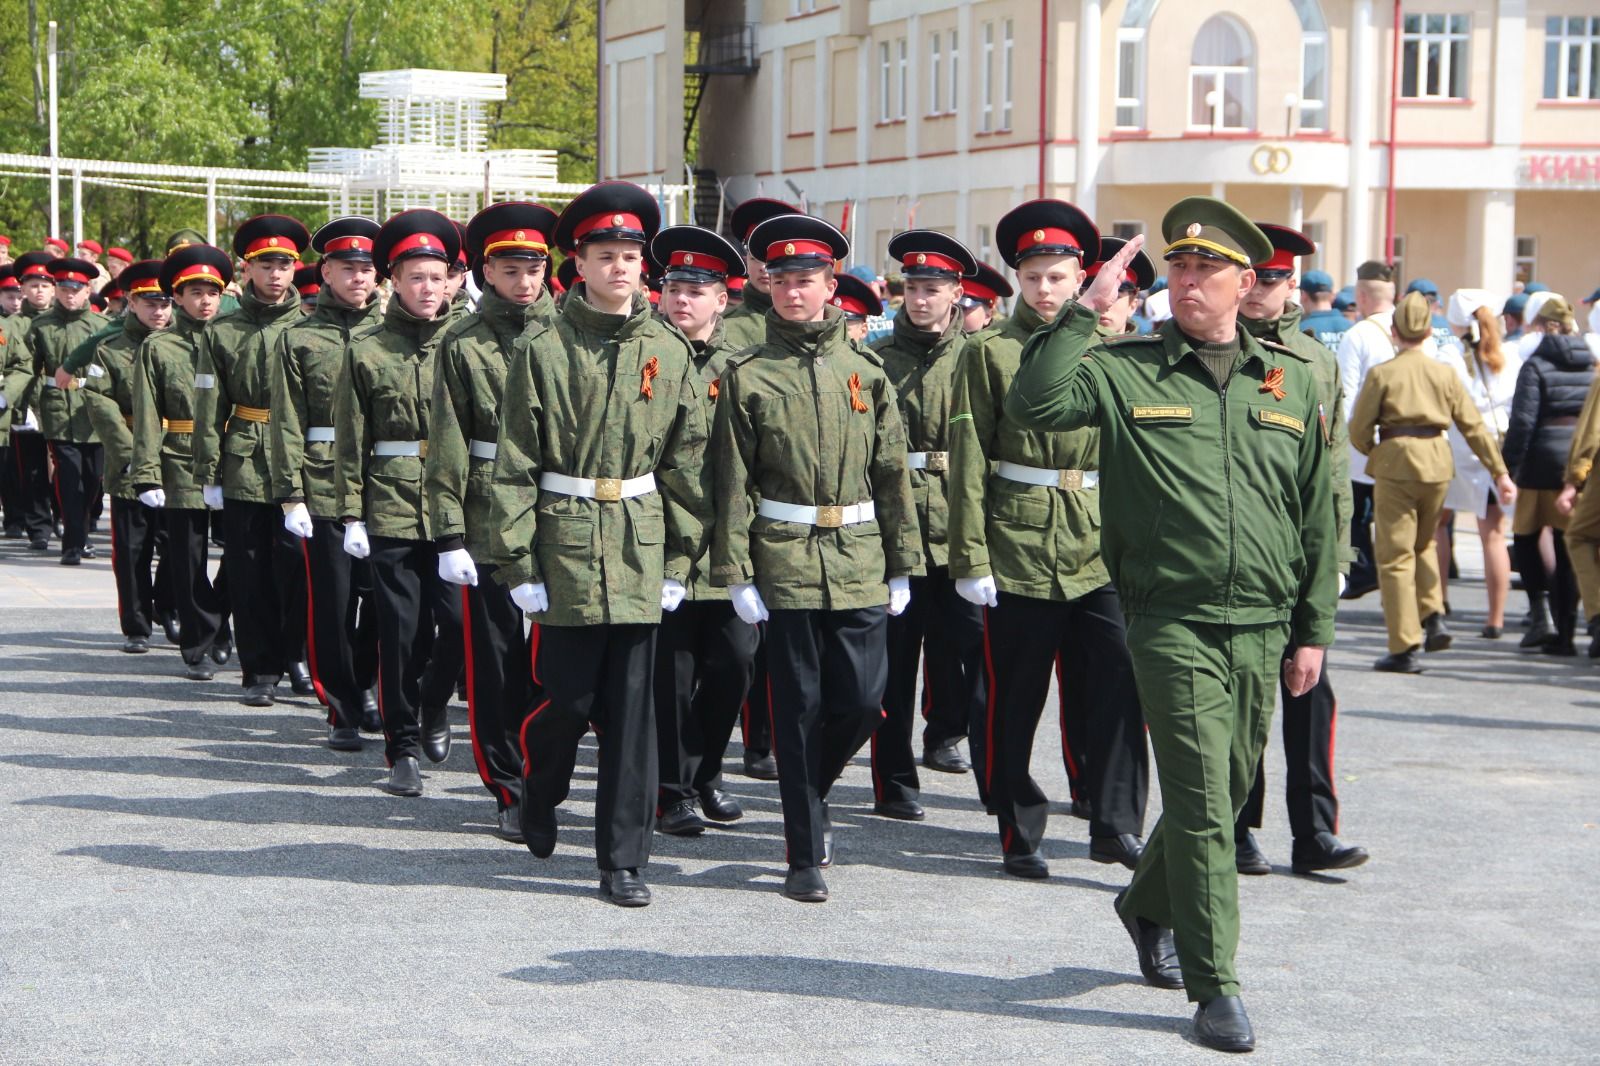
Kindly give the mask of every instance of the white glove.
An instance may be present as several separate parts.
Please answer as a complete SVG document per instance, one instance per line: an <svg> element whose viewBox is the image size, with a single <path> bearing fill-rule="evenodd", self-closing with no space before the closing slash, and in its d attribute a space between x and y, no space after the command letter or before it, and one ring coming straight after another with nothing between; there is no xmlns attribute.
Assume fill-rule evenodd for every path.
<svg viewBox="0 0 1600 1066"><path fill-rule="evenodd" d="M455 549L438 554L438 574L441 579L451 584L476 586L478 582L478 573L470 554L464 549Z"/></svg>
<svg viewBox="0 0 1600 1066"><path fill-rule="evenodd" d="M305 503L293 503L284 505L284 525L287 531L302 539L309 539L313 533L313 524Z"/></svg>
<svg viewBox="0 0 1600 1066"><path fill-rule="evenodd" d="M957 594L967 601L978 606L997 607L997 587L994 577L987 575L981 577L956 579L955 586Z"/></svg>
<svg viewBox="0 0 1600 1066"><path fill-rule="evenodd" d="M148 507L157 508L164 508L166 499L163 488L158 487L139 493L138 499Z"/></svg>
<svg viewBox="0 0 1600 1066"><path fill-rule="evenodd" d="M7 403L5 398L3 394L0 394L0 411L4 411L7 407Z"/></svg>
<svg viewBox="0 0 1600 1066"><path fill-rule="evenodd" d="M355 558L360 559L367 558L370 554L370 546L367 535L365 524L359 520L345 524L343 548L345 552Z"/></svg>
<svg viewBox="0 0 1600 1066"><path fill-rule="evenodd" d="M768 619L769 613L756 587L752 584L738 584L730 587L730 594L733 606L738 617L745 622L753 625Z"/></svg>
<svg viewBox="0 0 1600 1066"><path fill-rule="evenodd" d="M217 510L222 509L224 505L223 490L220 485L208 485L203 487L202 492L205 505L208 509Z"/></svg>
<svg viewBox="0 0 1600 1066"><path fill-rule="evenodd" d="M888 579L889 599L887 608L889 616L899 616L905 611L911 600L911 594L908 577L903 576Z"/></svg>
<svg viewBox="0 0 1600 1066"><path fill-rule="evenodd" d="M668 612L675 611L684 601L686 597L686 588L678 580L668 578L663 580L660 603L662 610Z"/></svg>
<svg viewBox="0 0 1600 1066"><path fill-rule="evenodd" d="M510 595L516 605L526 614L537 614L548 610L549 602L545 583L521 583L510 590Z"/></svg>
<svg viewBox="0 0 1600 1066"><path fill-rule="evenodd" d="M1342 572L1338 576L1338 594L1342 596L1347 587L1348 582L1346 576Z"/></svg>

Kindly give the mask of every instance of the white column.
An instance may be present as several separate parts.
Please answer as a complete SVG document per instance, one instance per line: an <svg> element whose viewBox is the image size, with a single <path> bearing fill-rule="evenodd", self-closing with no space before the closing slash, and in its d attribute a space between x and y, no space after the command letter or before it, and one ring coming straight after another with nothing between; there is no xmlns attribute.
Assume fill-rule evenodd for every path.
<svg viewBox="0 0 1600 1066"><path fill-rule="evenodd" d="M603 160L606 170L604 177L615 177L619 172L619 122L617 118L619 101L619 66L615 63L608 62L606 66L606 129L607 143Z"/></svg>
<svg viewBox="0 0 1600 1066"><path fill-rule="evenodd" d="M770 168L773 173L774 191L769 191L767 195L788 200L793 194L783 186L784 160L783 152L787 131L785 107L785 96L787 56L783 47L774 48L771 63L773 74L772 81L770 118L769 122L771 161Z"/></svg>
<svg viewBox="0 0 1600 1066"><path fill-rule="evenodd" d="M207 243L216 245L216 218L217 212L216 189L216 180L214 176L207 176L206 181L206 235Z"/></svg>
<svg viewBox="0 0 1600 1066"><path fill-rule="evenodd" d="M1491 140L1498 145L1516 145L1521 142L1524 110L1525 60L1525 40L1530 31L1526 0L1498 0L1493 41L1493 76L1489 91L1493 94Z"/></svg>
<svg viewBox="0 0 1600 1066"><path fill-rule="evenodd" d="M866 263L878 270L881 251L869 248L864 255L859 249L859 241L871 241L874 235L869 165L871 134L877 116L872 107L874 83L873 79L876 43L870 33L859 38L857 84L856 148L855 155L857 162L854 194L856 207L852 215L852 228L859 237L852 237L853 260L857 263Z"/></svg>
<svg viewBox="0 0 1600 1066"><path fill-rule="evenodd" d="M971 208L972 170L969 151L972 137L972 102L969 88L972 83L970 74L974 49L972 4L970 0L960 6L957 25L956 81L951 86L956 114L954 118L958 169L957 236L977 252L976 226L980 223L972 218ZM992 176L979 183L985 187L991 186Z"/></svg>
<svg viewBox="0 0 1600 1066"><path fill-rule="evenodd" d="M1355 0L1352 13L1348 70L1349 88L1349 165L1346 188L1344 250L1343 263L1336 265L1335 277L1345 279L1353 277L1356 266L1369 257L1371 233L1371 184L1370 165L1376 90L1375 42L1372 23L1373 0Z"/></svg>
<svg viewBox="0 0 1600 1066"><path fill-rule="evenodd" d="M1515 192L1511 190L1473 190L1468 196L1466 219L1467 231L1467 245L1463 276L1467 283L1500 294L1510 293L1514 277L1515 243Z"/></svg>
<svg viewBox="0 0 1600 1066"><path fill-rule="evenodd" d="M47 57L50 164L50 236L60 237L59 152L58 80L57 24L53 19L48 24L48 53Z"/></svg>
<svg viewBox="0 0 1600 1066"><path fill-rule="evenodd" d="M1096 217L1097 174L1100 157L1100 84L1102 0L1080 0L1080 14L1078 22L1078 58L1076 140L1077 144L1074 201L1092 219ZM1040 46L1048 47L1050 42L1046 41Z"/></svg>
<svg viewBox="0 0 1600 1066"><path fill-rule="evenodd" d="M1303 189L1300 185L1292 185L1289 190L1289 219L1287 223L1289 227L1298 231L1303 231L1304 214Z"/></svg>
<svg viewBox="0 0 1600 1066"><path fill-rule="evenodd" d="M833 70L833 51L831 39L819 39L816 43L814 66L814 104L813 169L820 173L825 168L827 148L831 139L831 105Z"/></svg>
<svg viewBox="0 0 1600 1066"><path fill-rule="evenodd" d="M646 69L645 84L648 88L645 94L645 171L648 176L654 176L661 173L663 167L657 157L657 99L659 87L657 81L657 54L651 51L646 57ZM666 180L666 175L662 175L662 180ZM672 180L679 180L674 176Z"/></svg>
<svg viewBox="0 0 1600 1066"><path fill-rule="evenodd" d="M920 18L913 14L908 17L906 27L907 62L906 73L906 98L904 102L906 115L905 153L911 164L908 168L910 185L907 191L914 202L921 190L918 181L920 167L917 163L920 152L920 129L922 112L921 99L922 91L919 58L921 53L920 40Z"/></svg>

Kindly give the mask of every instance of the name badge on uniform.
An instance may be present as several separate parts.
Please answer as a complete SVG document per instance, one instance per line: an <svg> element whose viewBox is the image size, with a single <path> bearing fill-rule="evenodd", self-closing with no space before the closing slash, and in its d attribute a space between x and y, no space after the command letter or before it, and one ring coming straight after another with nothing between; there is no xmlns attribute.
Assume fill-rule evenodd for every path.
<svg viewBox="0 0 1600 1066"><path fill-rule="evenodd" d="M193 387L197 389L210 389L215 387L215 376L211 374L205 374L197 373L194 378Z"/></svg>
<svg viewBox="0 0 1600 1066"><path fill-rule="evenodd" d="M1306 424L1300 419L1274 408L1262 407L1254 408L1258 422L1263 425L1277 428L1291 432L1298 437L1304 434Z"/></svg>
<svg viewBox="0 0 1600 1066"><path fill-rule="evenodd" d="M96 378L105 376L105 371L100 365L90 363L87 368L87 376Z"/></svg>
<svg viewBox="0 0 1600 1066"><path fill-rule="evenodd" d="M1131 416L1136 423L1192 423L1194 416L1192 407L1185 405L1157 404L1136 404L1131 407Z"/></svg>

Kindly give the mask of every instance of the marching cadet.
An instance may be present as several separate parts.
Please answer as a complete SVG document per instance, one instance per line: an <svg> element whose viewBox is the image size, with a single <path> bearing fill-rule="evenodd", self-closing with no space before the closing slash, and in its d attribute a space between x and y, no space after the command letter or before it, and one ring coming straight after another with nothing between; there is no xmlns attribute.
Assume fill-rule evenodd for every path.
<svg viewBox="0 0 1600 1066"><path fill-rule="evenodd" d="M972 744L981 798L997 815L1006 873L1038 880L1050 875L1040 849L1048 819L1048 801L1030 773L1032 747L1057 656L1062 657L1063 760L1074 773L1081 773L1091 809L1091 860L1133 866L1140 853L1148 775L1144 735L1118 591L1108 575L1100 545L1099 434L1091 427L1053 433L1026 427L1006 414L1003 404L1029 335L1053 321L1077 292L1085 264L1096 262L1100 238L1092 222L1078 208L1061 200L1035 200L1013 209L996 223L996 240L1002 256L1018 276L1021 300L1004 324L971 337L962 356L951 418L949 568L962 599L988 608L986 633L990 696L979 742ZM1084 717L1084 766L1078 768L1067 725Z"/></svg>
<svg viewBox="0 0 1600 1066"><path fill-rule="evenodd" d="M956 365L967 337L960 308L961 278L977 273L977 260L960 241L932 230L908 230L892 237L887 253L901 264L906 302L893 321L893 334L872 344L894 389L908 450L906 460L919 523L926 575L910 579L911 605L887 623L888 680L883 700L884 720L870 740L875 813L907 821L924 818L912 741L918 679L924 668L922 764L933 771L964 774L971 766L958 747L970 728L980 726L987 699L983 660L984 609L957 596L947 565L949 429Z"/></svg>
<svg viewBox="0 0 1600 1066"><path fill-rule="evenodd" d="M1408 293L1394 311L1391 330L1398 343L1395 358L1369 368L1352 412L1349 428L1350 443L1367 458L1366 474L1374 480L1374 541L1389 653L1373 665L1379 672L1422 673L1418 652L1445 650L1451 644L1443 619L1443 601L1433 535L1455 469L1446 431L1453 422L1475 455L1494 476L1502 504L1509 508L1517 495L1498 446L1456 372L1423 348L1433 332L1431 307L1423 293Z"/></svg>
<svg viewBox="0 0 1600 1066"><path fill-rule="evenodd" d="M837 288L830 302L841 311L845 320L848 339L857 344L864 344L868 333L868 319L882 315L882 304L875 292L865 281L847 273L836 274Z"/></svg>
<svg viewBox="0 0 1600 1066"><path fill-rule="evenodd" d="M270 496L282 507L284 528L298 539L304 562L308 602L306 644L313 681L328 710L329 748L355 752L362 748L361 732L382 733L374 686L377 674L377 634L369 562L345 553L340 510L335 490L335 405L346 355L354 337L377 325L382 318L373 253L378 223L355 215L329 221L311 237L311 247L322 257L317 268L322 279L311 315L290 324L280 335L271 367L271 403L276 429L269 441Z"/></svg>
<svg viewBox="0 0 1600 1066"><path fill-rule="evenodd" d="M318 304L318 296L322 286L321 262L309 264L303 264L295 269L293 277L293 285L300 301L300 310L303 315L313 314Z"/></svg>
<svg viewBox="0 0 1600 1066"><path fill-rule="evenodd" d="M1250 788L1270 724L1275 676L1285 670L1291 694L1300 697L1315 683L1333 635L1338 560L1320 389L1311 368L1284 349L1238 329L1239 302L1255 283L1253 266L1270 258L1273 245L1243 214L1219 200L1195 196L1177 203L1162 220L1174 317L1156 333L1095 342L1099 313L1114 304L1123 272L1144 243L1137 236L1026 350L1005 407L1018 424L1054 431L1099 427L1101 469L1114 490L1101 497L1105 563L1127 609L1130 649L1162 788L1163 813L1116 908L1136 947L1141 972L1156 987L1184 987L1197 1008L1193 1035L1213 1050L1246 1051L1255 1046L1234 966L1239 924L1233 826ZM1298 650L1287 664L1281 654L1292 638Z"/></svg>
<svg viewBox="0 0 1600 1066"><path fill-rule="evenodd" d="M5 371L7 408L12 412L10 440L15 479L15 493L31 551L46 551L53 531L47 445L40 430L38 411L42 383L34 371L32 352L27 342L27 333L36 320L53 306L55 284L49 268L55 257L41 250L20 255L12 264L21 294L20 310L6 322Z"/></svg>
<svg viewBox="0 0 1600 1066"><path fill-rule="evenodd" d="M963 314L963 329L970 335L986 329L994 322L1001 298L1010 299L1014 294L1013 287L998 270L986 263L979 262L975 276L962 278L962 295L960 301Z"/></svg>
<svg viewBox="0 0 1600 1066"><path fill-rule="evenodd" d="M758 224L748 237L752 253L764 263L772 289L766 341L729 359L721 378L713 443L717 512L712 549L711 583L728 588L736 611L748 623L765 621L771 683L772 719L789 866L783 893L800 902L823 902L829 892L820 871L833 857L827 795L847 764L879 725L886 680L886 618L904 612L910 598L909 578L923 572L904 435L893 391L879 357L849 342L841 310L828 304L835 292L834 263L849 254L848 240L827 222L801 215L783 215Z"/></svg>
<svg viewBox="0 0 1600 1066"><path fill-rule="evenodd" d="M655 669L655 710L659 771L658 830L675 835L699 835L706 828L695 805L712 821L729 822L742 818L743 810L723 789L722 766L725 751L752 684L759 630L738 617L724 589L710 585L708 556L695 558L684 604L663 617L657 637ZM719 380L733 351L726 346L722 315L726 307L726 282L746 270L739 248L710 229L678 225L661 231L650 244L651 255L662 267L661 315L690 341L705 420L710 424L720 392Z"/></svg>
<svg viewBox="0 0 1600 1066"><path fill-rule="evenodd" d="M295 265L311 238L303 224L285 215L260 215L243 222L235 232L232 250L245 267L238 310L217 316L201 335L195 377L194 469L209 509L221 509L224 534L223 561L234 619L246 706L272 706L277 683L288 671L296 695L316 693L302 656L305 630L305 565L297 540L283 526L281 508L273 501L268 457L271 416L271 364L277 359L280 334L297 319L298 298L291 284Z"/></svg>
<svg viewBox="0 0 1600 1066"><path fill-rule="evenodd" d="M140 501L131 479L133 408L136 357L146 337L167 328L172 318L172 300L160 286L161 260L144 260L120 271L116 284L127 286L129 309L116 332L93 345L84 373L83 395L88 415L106 452L106 487L111 497L111 563L117 591L119 619L125 640L122 651L133 653L148 652L154 622L169 611L170 581L165 560L152 572L161 512Z"/></svg>
<svg viewBox="0 0 1600 1066"><path fill-rule="evenodd" d="M740 202L730 215L730 225L735 235L746 247L746 278L739 305L724 318L725 344L735 352L764 341L766 336L766 313L772 306L769 275L755 249L749 243L751 233L757 225L773 217L798 213L799 208L780 200L759 197Z"/></svg>
<svg viewBox="0 0 1600 1066"><path fill-rule="evenodd" d="M219 249L200 243L187 245L168 255L159 272L160 289L175 303L172 326L148 335L139 348L134 370L132 456L128 477L142 504L162 510L167 554L164 559L179 620L180 649L189 680L210 680L216 675L212 663L222 665L230 657L225 573L213 584L208 574L209 512L193 470L194 380L201 336L220 308L223 289L233 278L232 262Z"/></svg>
<svg viewBox="0 0 1600 1066"><path fill-rule="evenodd" d="M430 411L430 446L424 470L431 531L438 550L437 572L441 580L462 588L470 736L479 776L497 803L497 831L503 839L522 842L520 800L524 765L517 737L524 719L537 703L531 641L524 632L523 617L489 563L489 511L506 372L516 340L533 320L548 324L556 313L544 283L556 214L540 204L509 202L487 206L466 227L467 253L484 278L476 312L455 320L439 344Z"/></svg>
<svg viewBox="0 0 1600 1066"><path fill-rule="evenodd" d="M640 873L650 854L657 788L657 746L652 717L654 652L660 613L676 609L684 599L692 561L701 555L709 507L702 484L706 432L700 393L704 389L683 336L654 316L639 286L646 245L658 230L658 207L648 192L627 182L604 182L576 197L559 217L554 242L577 259L580 275L554 323L533 320L512 356L502 408L489 525L496 579L540 626L537 672L548 700L528 717L520 733L526 767L521 802L523 839L535 857L549 857L557 839L556 808L567 796L579 742L592 723L601 741L595 817L595 847L602 895L617 906L646 906L651 894Z"/></svg>
<svg viewBox="0 0 1600 1066"><path fill-rule="evenodd" d="M446 295L449 266L457 260L460 235L453 221L433 210L412 208L384 222L373 242L372 256L381 276L392 280L393 290L380 327L365 331L349 345L335 395L335 505L344 526L343 549L357 559L369 559L378 632L379 703L390 775L385 786L394 795L413 797L423 794L418 754L437 764L447 758L450 742L447 706L462 667L460 598L452 587L438 578L437 550L431 535L423 488L437 343L453 314Z"/></svg>
<svg viewBox="0 0 1600 1066"><path fill-rule="evenodd" d="M37 317L27 332L26 341L33 358L33 373L39 378L41 390L38 407L41 430L49 446L55 472L55 490L61 511L62 537L61 565L75 566L95 553L87 539L92 510L100 503L104 456L80 393L81 380L62 370L62 364L77 345L108 324L106 318L89 307L90 285L96 274L93 264L75 258L57 258L48 263L55 290L55 306Z"/></svg>
<svg viewBox="0 0 1600 1066"><path fill-rule="evenodd" d="M1257 223L1274 247L1272 258L1256 268L1256 283L1241 303L1240 324L1253 336L1276 343L1311 367L1318 386L1322 414L1328 419L1327 464L1333 496L1340 574L1347 574L1351 561L1349 535L1353 505L1348 463L1349 436L1344 421L1336 354L1304 330L1301 306L1290 302L1297 256L1315 254L1316 244L1303 234L1286 226ZM1283 678L1279 680L1285 765L1285 788L1292 838L1292 868L1296 873L1356 867L1368 860L1366 849L1342 843L1337 836L1339 805L1332 773L1337 703L1326 667L1314 686L1302 696L1291 695ZM1272 869L1249 829L1261 827L1265 792L1264 758L1235 827L1236 865L1240 873L1262 875ZM1283 652L1286 662L1295 658L1293 643Z"/></svg>

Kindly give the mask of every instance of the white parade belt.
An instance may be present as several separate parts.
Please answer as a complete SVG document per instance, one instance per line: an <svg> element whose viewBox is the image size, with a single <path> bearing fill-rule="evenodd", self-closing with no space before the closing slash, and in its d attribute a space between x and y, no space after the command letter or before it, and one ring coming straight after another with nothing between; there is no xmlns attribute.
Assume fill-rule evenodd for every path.
<svg viewBox="0 0 1600 1066"><path fill-rule="evenodd" d="M931 472L946 472L949 467L949 453L944 451L937 452L909 452L907 458L908 469L925 469Z"/></svg>
<svg viewBox="0 0 1600 1066"><path fill-rule="evenodd" d="M763 498L758 505L758 515L776 520L812 525L821 528L835 528L872 521L875 517L875 506L872 500L850 505L834 505L812 506L794 505Z"/></svg>
<svg viewBox="0 0 1600 1066"><path fill-rule="evenodd" d="M1069 491L1096 488L1099 482L1099 471L1065 470L1031 467L1002 460L997 463L997 474L1005 479L1025 484L1057 488Z"/></svg>
<svg viewBox="0 0 1600 1066"><path fill-rule="evenodd" d="M539 475L539 489L568 496L591 499L603 502L613 502L645 495L655 491L656 483L653 473L626 479L604 478L580 478L552 472L544 472Z"/></svg>

